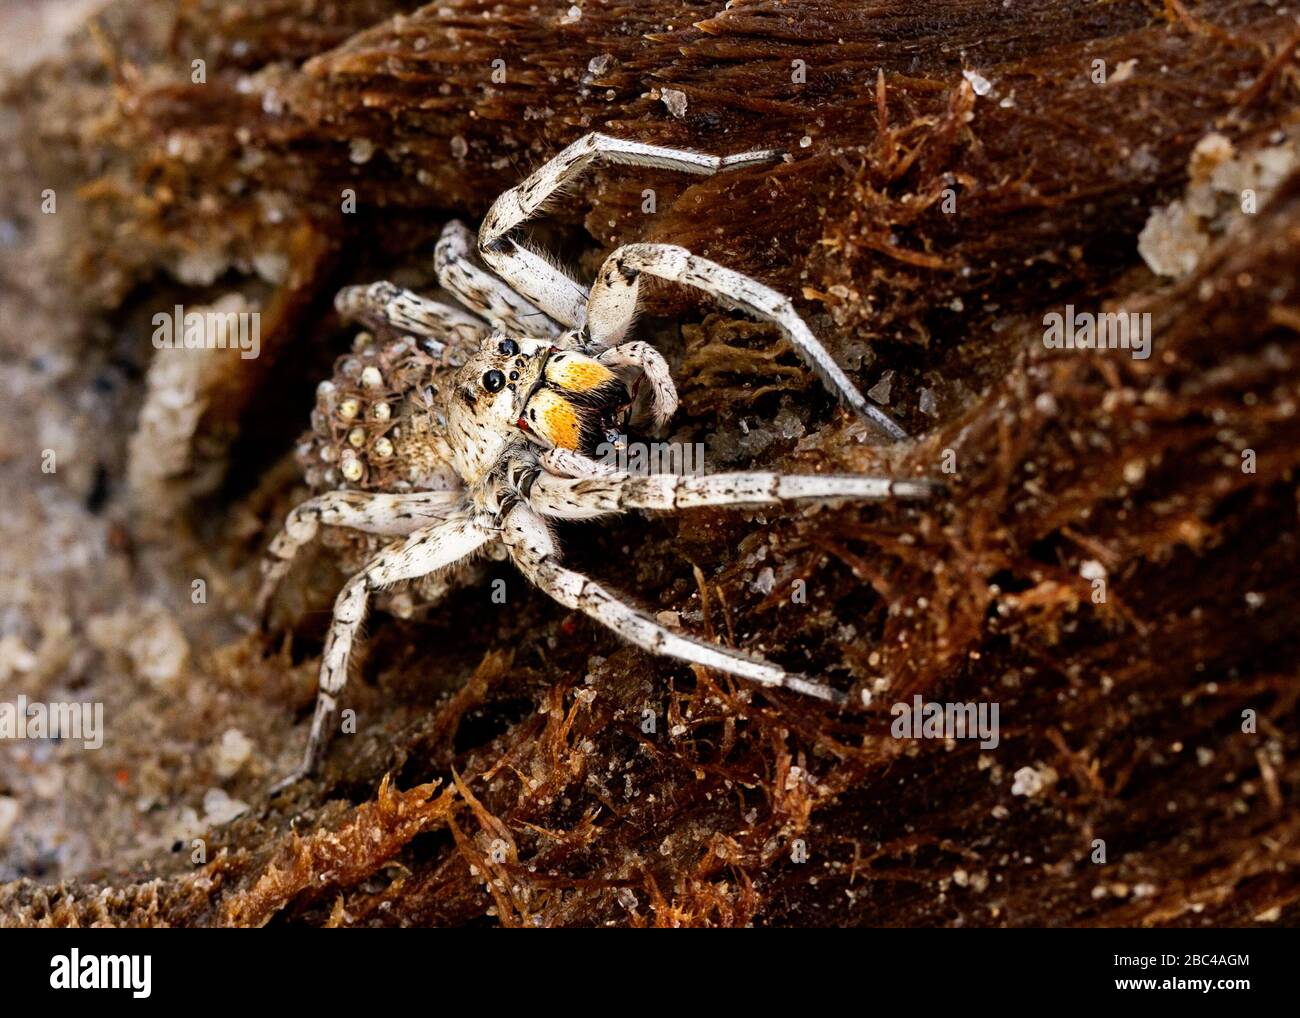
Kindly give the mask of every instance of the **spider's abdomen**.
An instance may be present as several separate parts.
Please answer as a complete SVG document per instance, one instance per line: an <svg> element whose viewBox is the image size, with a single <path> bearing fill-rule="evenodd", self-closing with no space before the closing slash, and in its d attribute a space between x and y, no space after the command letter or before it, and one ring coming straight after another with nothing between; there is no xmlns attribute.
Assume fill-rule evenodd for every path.
<svg viewBox="0 0 1300 1018"><path fill-rule="evenodd" d="M448 384L454 369L409 336L380 342L368 332L358 333L351 352L337 359L333 377L318 387L316 405L311 414L311 428L298 443L296 458L313 493L341 489L383 492L458 488L460 482L450 464L438 392Z"/></svg>

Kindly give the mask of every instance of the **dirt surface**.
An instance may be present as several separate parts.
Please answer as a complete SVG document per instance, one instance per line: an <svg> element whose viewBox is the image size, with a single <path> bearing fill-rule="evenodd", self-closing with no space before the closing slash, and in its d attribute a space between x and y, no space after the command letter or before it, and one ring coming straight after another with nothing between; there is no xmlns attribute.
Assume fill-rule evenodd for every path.
<svg viewBox="0 0 1300 1018"><path fill-rule="evenodd" d="M1238 2L777 2L617 4L213 2L0 5L29 44L5 56L1 97L0 432L0 701L102 703L103 747L46 739L0 743L0 925L1294 925L1300 916L1299 509L1300 174L1296 18L1275 4ZM339 286L378 279L432 286L432 244L449 218L476 223L497 193L592 129L719 153L777 146L785 161L707 180L601 168L559 203L536 236L586 275L621 242L671 240L785 291L843 366L916 437L889 447L832 403L772 329L663 285L640 328L670 358L683 400L670 437L705 445L707 468L935 476L948 490L924 506L843 505L629 517L563 528L565 557L683 630L759 652L849 693L842 709L644 655L491 562L483 582L409 618L377 613L343 699L357 732L335 738L321 776L273 799L267 790L302 754L330 602L345 577L335 534L293 569L266 634L250 618L261 553L306 486L293 461L317 386L355 335L331 310ZM259 353L154 349L152 317L175 307L261 312ZM998 706L1000 741L895 737L893 708L914 698ZM1047 314L1149 313L1151 355L1049 347Z"/></svg>

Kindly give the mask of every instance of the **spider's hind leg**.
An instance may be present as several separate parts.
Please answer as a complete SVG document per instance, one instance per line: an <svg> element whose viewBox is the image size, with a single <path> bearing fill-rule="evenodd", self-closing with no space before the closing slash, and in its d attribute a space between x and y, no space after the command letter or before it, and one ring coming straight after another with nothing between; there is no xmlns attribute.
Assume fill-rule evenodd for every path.
<svg viewBox="0 0 1300 1018"><path fill-rule="evenodd" d="M265 627L272 597L299 551L314 538L320 525L347 527L373 534L399 536L405 535L448 516L462 496L460 492L426 492L383 494L354 491L333 491L307 500L290 511L282 527L268 547L262 564L263 578L255 603L255 615Z"/></svg>
<svg viewBox="0 0 1300 1018"><path fill-rule="evenodd" d="M273 788L275 792L311 773L319 762L327 741L327 726L337 707L338 697L346 683L351 648L365 616L371 593L399 581L423 576L462 560L478 551L491 535L469 511L461 511L442 521L416 530L403 541L393 544L376 555L344 585L335 602L333 617L321 659L318 697L303 761L299 768Z"/></svg>

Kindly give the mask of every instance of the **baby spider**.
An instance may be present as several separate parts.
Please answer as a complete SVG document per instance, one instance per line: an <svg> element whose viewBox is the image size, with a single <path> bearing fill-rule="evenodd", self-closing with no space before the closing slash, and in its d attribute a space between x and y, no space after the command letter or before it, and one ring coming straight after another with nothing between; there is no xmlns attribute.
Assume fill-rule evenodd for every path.
<svg viewBox="0 0 1300 1018"><path fill-rule="evenodd" d="M780 154L763 150L720 158L589 133L496 200L477 235L477 253L494 274L472 259L473 237L460 222L447 225L435 250L437 277L473 314L384 283L344 289L335 300L340 312L397 338L380 343L364 332L354 353L341 358L334 378L320 386L312 430L297 451L317 495L293 509L269 549L257 608L262 616L296 552L314 537L320 524L399 539L385 545L366 537L364 562L338 594L320 665L319 692L303 764L278 789L313 771L324 751L327 728L347 679L349 655L373 594L411 589L426 602L472 576L471 558L483 552L512 560L527 579L566 607L583 612L645 650L832 701L843 699L837 691L758 657L668 630L595 581L562 565L549 519L589 519L635 509L677 511L699 506L760 505L807 499L924 498L932 491L927 481L858 476L798 476L761 472L693 476L620 473L596 459L598 447L629 417L644 413L660 426L676 411L677 393L663 357L645 342L626 342L643 273L694 286L735 307L774 322L829 389L892 440L907 437L897 424L862 396L782 295L746 276L667 244L636 243L612 252L589 290L511 234L596 159L703 174L767 163Z"/></svg>

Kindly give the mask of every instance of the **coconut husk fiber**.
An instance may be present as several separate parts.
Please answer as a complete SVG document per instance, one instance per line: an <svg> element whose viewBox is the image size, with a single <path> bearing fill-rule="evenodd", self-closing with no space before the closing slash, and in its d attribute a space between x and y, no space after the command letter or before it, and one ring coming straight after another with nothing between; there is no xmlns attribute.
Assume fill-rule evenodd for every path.
<svg viewBox="0 0 1300 1018"><path fill-rule="evenodd" d="M0 625L0 697L103 702L106 741L93 753L64 743L0 743L0 922L7 925L1292 926L1300 915L1297 463L1300 459L1300 138L1295 15L1266 2L1115 0L1109 4L916 2L515 3L114 2L99 10L68 0L9 27L30 37L4 58L0 292L5 390ZM773 329L667 284L651 288L642 333L668 355L683 401L671 437L705 446L708 469L883 473L942 479L945 492L927 502L637 514L561 530L566 558L684 631L759 652L848 693L842 708L646 655L530 588L504 563L431 609L374 615L345 697L357 734L335 738L320 775L273 799L267 790L301 755L331 601L345 577L345 536L321 540L286 581L269 634L248 624L261 552L306 487L293 460L318 384L354 337L331 307L340 286L383 278L428 289L435 237L450 218L477 223L495 195L588 130L719 153L773 146L785 160L709 179L600 167L558 202L535 236L584 275L622 242L669 241L755 276L788 295L842 366L916 438L890 447L833 404ZM150 343L152 314L176 305L262 312L260 356L173 356ZM1047 346L1044 317L1069 307L1150 314L1151 356ZM892 706L924 700L998 704L1000 741L896 738Z"/></svg>

